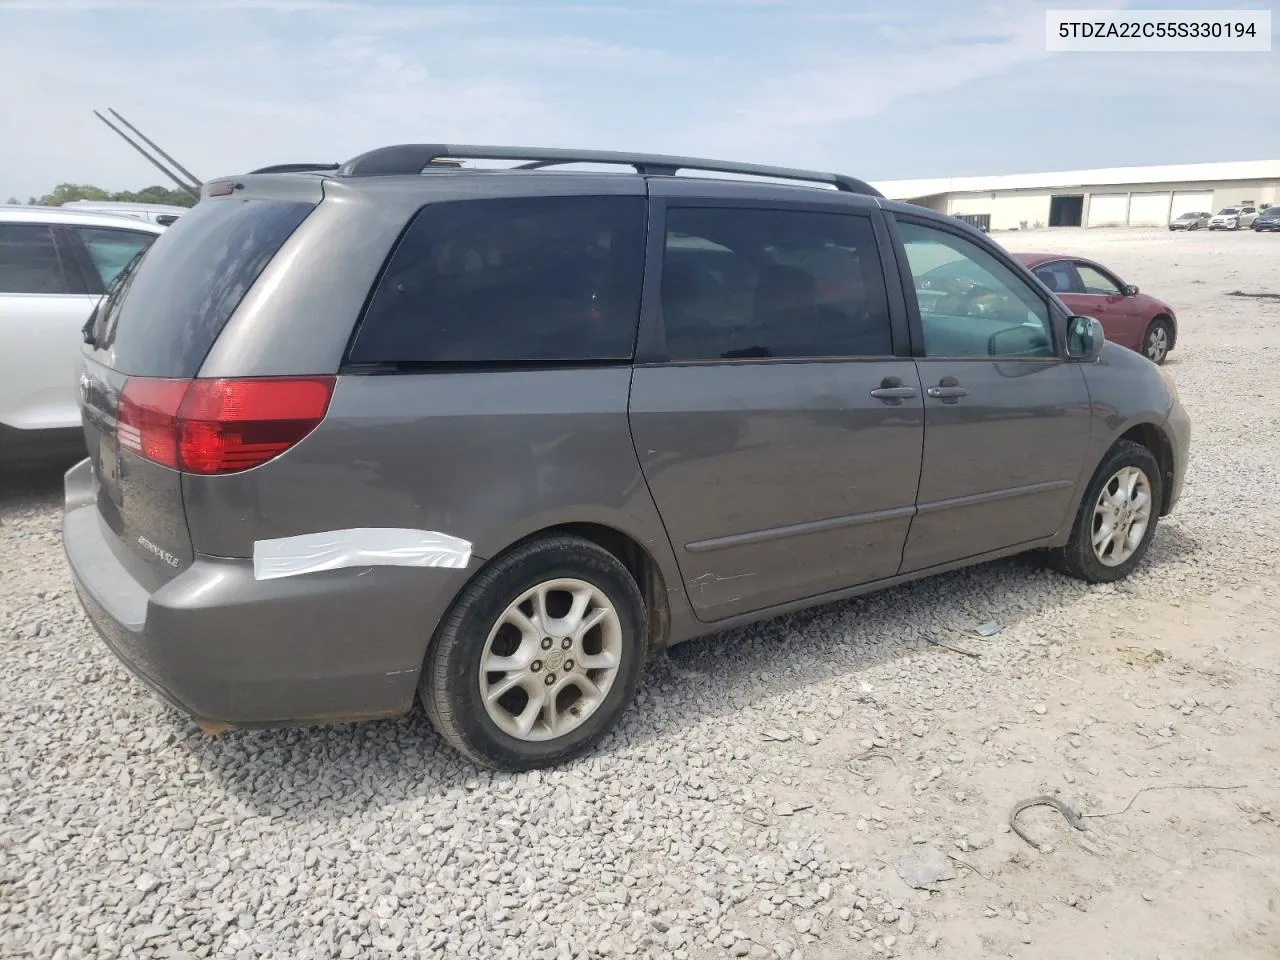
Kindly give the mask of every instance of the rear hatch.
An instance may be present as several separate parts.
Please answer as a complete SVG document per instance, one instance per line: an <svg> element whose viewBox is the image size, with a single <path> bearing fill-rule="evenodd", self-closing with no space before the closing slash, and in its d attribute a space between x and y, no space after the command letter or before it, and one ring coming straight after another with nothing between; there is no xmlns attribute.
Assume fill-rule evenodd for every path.
<svg viewBox="0 0 1280 960"><path fill-rule="evenodd" d="M262 382L195 380L205 358L247 291L316 204L295 199L243 199L238 196L203 200L174 223L137 262L121 274L86 326L79 388L84 433L97 484L98 509L114 554L142 585L152 591L187 567L194 558L182 501L182 472L223 473L256 465L280 441L300 429L298 417L275 420L243 430L243 418L266 404L281 413L281 397L264 397ZM295 414L315 411L321 390L327 407L329 387L321 380L290 385L285 403ZM242 425L237 433L228 433L227 423Z"/></svg>

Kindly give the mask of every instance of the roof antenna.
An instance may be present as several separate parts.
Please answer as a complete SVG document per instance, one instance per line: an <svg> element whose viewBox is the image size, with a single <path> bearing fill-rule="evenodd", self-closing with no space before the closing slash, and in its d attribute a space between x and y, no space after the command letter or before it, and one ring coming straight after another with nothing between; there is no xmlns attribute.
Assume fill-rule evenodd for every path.
<svg viewBox="0 0 1280 960"><path fill-rule="evenodd" d="M187 177L190 181L185 181L176 173L153 156L98 111L94 110L94 115L175 183L178 187L198 201L200 197L200 181L157 145L138 130L113 109L107 108L113 115L175 168Z"/></svg>
<svg viewBox="0 0 1280 960"><path fill-rule="evenodd" d="M180 164L171 156L112 108L107 108L110 113L157 153L183 175L198 189L202 181Z"/></svg>

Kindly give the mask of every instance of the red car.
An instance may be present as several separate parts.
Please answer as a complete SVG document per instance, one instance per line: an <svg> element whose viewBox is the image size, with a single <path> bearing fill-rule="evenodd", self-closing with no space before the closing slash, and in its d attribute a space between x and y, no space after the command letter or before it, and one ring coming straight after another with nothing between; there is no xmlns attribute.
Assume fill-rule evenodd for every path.
<svg viewBox="0 0 1280 960"><path fill-rule="evenodd" d="M1143 354L1157 364L1163 363L1177 341L1176 315L1169 305L1149 295L1140 293L1136 286L1126 284L1100 264L1078 256L1040 253L1014 253L1015 257L1030 269L1074 314L1093 317L1100 321L1108 339Z"/></svg>

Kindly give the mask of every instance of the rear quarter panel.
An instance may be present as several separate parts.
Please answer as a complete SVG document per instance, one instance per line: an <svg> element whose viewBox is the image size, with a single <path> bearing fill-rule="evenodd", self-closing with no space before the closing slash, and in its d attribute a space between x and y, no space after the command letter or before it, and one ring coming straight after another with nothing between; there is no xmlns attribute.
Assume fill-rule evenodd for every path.
<svg viewBox="0 0 1280 960"><path fill-rule="evenodd" d="M316 431L282 457L246 473L219 477L184 476L184 495L193 543L199 554L230 557L251 557L255 540L361 527L399 527L441 532L470 541L475 557L489 559L530 534L565 523L596 523L621 531L642 545L655 560L668 586L681 587L668 539L646 485L631 442L627 414L632 368L625 365L608 368L340 376L327 418ZM425 592L423 616L439 616L443 609L432 609ZM421 570L426 590L437 571Z"/></svg>

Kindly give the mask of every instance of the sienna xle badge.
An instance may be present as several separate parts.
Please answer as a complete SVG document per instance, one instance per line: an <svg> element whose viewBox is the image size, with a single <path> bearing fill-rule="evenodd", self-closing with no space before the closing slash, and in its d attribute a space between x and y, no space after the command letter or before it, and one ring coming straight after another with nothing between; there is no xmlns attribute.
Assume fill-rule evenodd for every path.
<svg viewBox="0 0 1280 960"><path fill-rule="evenodd" d="M986 235L948 216L885 199L860 180L838 175L673 157L405 144L332 165L288 165L205 184L203 197L122 277L85 332L80 401L89 458L67 474L64 542L83 605L108 645L145 681L207 729L398 716L420 699L445 740L478 762L513 770L553 763L582 752L612 726L633 698L647 653L692 637L1021 551L1045 549L1064 573L1100 583L1132 572L1178 497L1188 453L1189 422L1168 379L1143 356L1105 342L1098 321L1076 315ZM677 176L680 169L770 177L774 182ZM625 173L588 173L556 168L580 162L618 165ZM517 161L515 169L475 169L471 160Z"/></svg>

